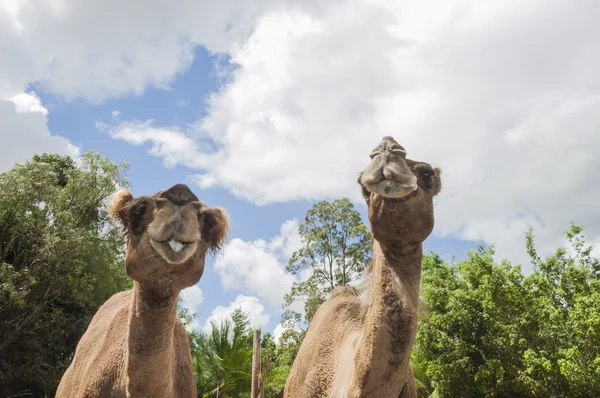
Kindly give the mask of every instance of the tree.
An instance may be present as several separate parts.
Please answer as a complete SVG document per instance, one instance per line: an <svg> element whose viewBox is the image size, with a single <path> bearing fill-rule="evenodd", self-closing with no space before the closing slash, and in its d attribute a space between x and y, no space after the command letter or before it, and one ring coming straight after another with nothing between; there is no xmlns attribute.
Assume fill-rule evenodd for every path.
<svg viewBox="0 0 600 398"><path fill-rule="evenodd" d="M126 163L119 166L95 153L85 153L78 168L72 158L46 154L39 156L0 175L0 337L0 397L26 392L34 396L53 396L59 381L71 360L75 347L94 313L111 295L130 286L122 264L125 242L117 226L110 221L103 209L104 202L117 186L128 186L123 174L127 168Z"/></svg>
<svg viewBox="0 0 600 398"><path fill-rule="evenodd" d="M537 254L531 229L526 237L526 246L534 265L534 272L525 278L519 268L506 261L495 262L493 247L478 246L476 250L468 252L467 260L447 265L438 255L430 254L424 258L421 292L428 308L420 318L419 329L414 350L420 366L435 386L440 396L491 397L513 396L520 397L579 397L600 396L600 262L591 256L592 248L585 243L581 227L572 225L566 233L573 254L561 247L550 257L542 260Z"/></svg>
<svg viewBox="0 0 600 398"><path fill-rule="evenodd" d="M508 262L494 263L493 248L480 247L467 253L468 258L454 265L444 263L440 257L432 254L423 258L422 294L427 304L428 315L421 318L417 340L414 349L417 356L426 364L427 374L437 385L441 396L479 397L484 396L523 396L523 386L515 383L522 365L521 352L526 347L521 335L518 319L527 308L522 275L519 268L511 266Z"/></svg>
<svg viewBox="0 0 600 398"><path fill-rule="evenodd" d="M252 331L249 327L248 315L237 308L232 314L231 319L226 319L218 325L211 322L212 328L209 333L200 333L193 338L191 347L194 370L199 397L207 398L232 397L249 397L251 384Z"/></svg>
<svg viewBox="0 0 600 398"><path fill-rule="evenodd" d="M307 212L304 223L299 227L299 232L303 245L301 249L291 255L286 269L291 273L298 276L309 275L305 280L293 284L291 292L284 297L284 307L289 307L294 301L304 300L304 320L309 323L316 311L335 286L350 286L357 281L362 274L371 254L371 237L367 227L363 224L359 213L349 199L344 198L331 202L323 201L316 204ZM282 318L287 326L299 326L302 322L300 315L295 311L287 310Z"/></svg>
<svg viewBox="0 0 600 398"><path fill-rule="evenodd" d="M531 296L531 306L524 315L524 323L527 328L534 331L532 343L524 353L525 368L524 372L533 380L528 386L532 394L539 396L560 396L579 397L600 396L600 260L591 255L593 247L585 242L583 227L572 224L565 234L571 249L570 253L565 247L559 247L553 256L543 259L538 256L534 243L533 230L529 231L526 238L526 247L536 271L525 281Z"/></svg>
<svg viewBox="0 0 600 398"><path fill-rule="evenodd" d="M261 343L263 360L262 366L264 377L264 390L265 398L275 398L282 397L286 381L299 348L300 343L298 334L292 330L287 330L282 335L277 345L270 334L265 334Z"/></svg>

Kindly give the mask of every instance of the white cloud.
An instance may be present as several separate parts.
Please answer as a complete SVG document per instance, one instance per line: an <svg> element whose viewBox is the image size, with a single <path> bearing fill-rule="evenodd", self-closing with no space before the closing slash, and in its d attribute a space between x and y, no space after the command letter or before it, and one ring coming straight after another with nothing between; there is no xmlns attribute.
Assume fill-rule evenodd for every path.
<svg viewBox="0 0 600 398"><path fill-rule="evenodd" d="M273 338L276 344L279 344L279 342L284 332L291 329L284 326L280 323L279 322L274 329L273 334ZM299 332L301 331L299 327L295 326L294 329Z"/></svg>
<svg viewBox="0 0 600 398"><path fill-rule="evenodd" d="M221 254L217 257L214 265L223 285L227 289L236 289L249 294L255 295L265 300L272 305L278 307L282 305L283 296L289 292L295 277L285 271L285 264L289 256L300 248L301 242L298 233L298 220L288 220L281 227L280 235L273 238L268 242L262 239L247 242L237 238L231 240L224 248Z"/></svg>
<svg viewBox="0 0 600 398"><path fill-rule="evenodd" d="M150 143L151 147L149 151L151 155L163 158L164 162L167 167L173 167L180 164L193 168L203 167L208 164L208 158L199 157L198 153L201 149L200 144L183 132L172 128L158 128L153 126L153 120L142 123L123 122L116 127L102 122L97 122L96 126L100 131L104 131L114 138L122 140L137 146Z"/></svg>
<svg viewBox="0 0 600 398"><path fill-rule="evenodd" d="M250 327L256 329L263 327L269 320L269 315L265 313L265 309L263 305L257 297L238 295L236 299L227 306L218 306L213 310L211 314L207 319L202 330L206 333L210 332L212 328L211 322L220 325L222 321L230 319L235 309L240 309L248 315L250 323Z"/></svg>
<svg viewBox="0 0 600 398"><path fill-rule="evenodd" d="M68 99L83 98L94 103L125 94L141 95L148 87L167 88L173 78L189 67L193 59L195 45L203 45L212 53L226 53L233 42L241 41L250 34L257 18L282 2L275 0L259 0L248 2L237 0L225 0L217 2L206 0L181 0L173 4L155 0L133 0L125 3L115 0L100 1L56 0L42 2L31 0L9 1L0 2L0 54L10 54L0 62L0 98L21 92L29 82L39 82L45 89ZM289 5L295 1L285 1ZM302 7L311 7L309 3Z"/></svg>
<svg viewBox="0 0 600 398"><path fill-rule="evenodd" d="M13 96L9 99L15 104L16 112L19 113L33 113L38 112L47 115L49 110L42 106L40 98L33 92L29 93L20 93Z"/></svg>
<svg viewBox="0 0 600 398"><path fill-rule="evenodd" d="M51 135L47 125L47 111L41 104L38 98L33 94L22 93L15 96L9 101L0 101L0 173L9 169L17 163L23 163L35 154L50 153L56 153L63 155L78 156L80 151L65 138Z"/></svg>
<svg viewBox="0 0 600 398"><path fill-rule="evenodd" d="M284 327L280 322L279 324L277 324L273 332L273 337L276 344L278 344L280 339L282 335L288 328Z"/></svg>
<svg viewBox="0 0 600 398"><path fill-rule="evenodd" d="M356 178L368 161L368 153L384 135L392 135L407 148L410 157L427 161L444 169L444 188L438 200L436 233L496 243L499 255L525 262L524 234L529 223L535 226L541 253L560 243L570 220L587 225L590 239L600 238L600 216L597 211L600 158L595 153L600 141L600 74L600 28L594 16L600 13L600 3L589 0L570 2L536 0L525 3L514 0L474 2L463 0L445 1L359 1L326 3L303 9L284 7L261 16L249 39L239 43L230 53L234 68L228 84L210 98L208 113L189 134L213 139L219 149L215 153L199 148L196 156L206 160L203 164L184 163L201 171L196 181L204 187L219 186L259 204L308 198L317 199L350 196L360 201Z"/></svg>
<svg viewBox="0 0 600 398"><path fill-rule="evenodd" d="M199 286L195 285L190 287L183 289L180 294L183 300L183 304L187 309L193 313L198 313L197 307L204 302L203 292Z"/></svg>
<svg viewBox="0 0 600 398"><path fill-rule="evenodd" d="M199 285L195 285L190 287L186 288L181 291L180 296L183 301L182 306L188 310L193 317L193 318L190 324L185 326L189 331L200 330L202 327L199 320L198 315L198 306L202 304L204 300L203 294L202 290L197 286Z"/></svg>

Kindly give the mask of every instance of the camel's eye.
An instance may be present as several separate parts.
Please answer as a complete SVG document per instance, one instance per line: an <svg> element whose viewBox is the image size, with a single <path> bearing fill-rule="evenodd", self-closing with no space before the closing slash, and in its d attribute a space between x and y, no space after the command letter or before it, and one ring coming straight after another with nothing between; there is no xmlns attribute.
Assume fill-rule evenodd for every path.
<svg viewBox="0 0 600 398"><path fill-rule="evenodd" d="M434 176L434 171L431 169L429 169L421 168L419 171L420 176L425 178L428 179Z"/></svg>
<svg viewBox="0 0 600 398"><path fill-rule="evenodd" d="M141 203L134 205L131 211L131 220L130 229L134 234L139 234L143 231L145 226L144 223L144 219L147 213L148 209L148 202L141 202Z"/></svg>
<svg viewBox="0 0 600 398"><path fill-rule="evenodd" d="M434 178L435 172L435 171L431 169L427 168L420 168L418 172L419 172L419 176L421 181L421 186L427 190L432 190L435 184Z"/></svg>

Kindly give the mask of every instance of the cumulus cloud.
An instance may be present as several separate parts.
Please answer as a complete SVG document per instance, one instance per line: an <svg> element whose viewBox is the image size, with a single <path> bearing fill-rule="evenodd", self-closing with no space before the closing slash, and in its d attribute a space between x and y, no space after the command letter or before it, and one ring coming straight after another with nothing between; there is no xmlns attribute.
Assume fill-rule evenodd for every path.
<svg viewBox="0 0 600 398"><path fill-rule="evenodd" d="M181 298L182 298L184 307L193 313L197 313L197 308L204 300L203 293L200 287L196 285L183 289L180 294Z"/></svg>
<svg viewBox="0 0 600 398"><path fill-rule="evenodd" d="M38 112L47 115L48 111L41 103L40 99L34 91L29 93L20 93L13 96L9 99L15 104L15 109L17 113L33 113Z"/></svg>
<svg viewBox="0 0 600 398"><path fill-rule="evenodd" d="M198 331L202 329L202 326L197 315L198 311L198 306L203 303L204 299L202 290L196 285L186 288L181 291L180 296L183 301L181 305L188 310L193 317L192 321L185 327L191 331Z"/></svg>
<svg viewBox="0 0 600 398"><path fill-rule="evenodd" d="M276 344L279 344L279 342L282 336L287 330L291 330L291 329L284 326L280 323L279 322L274 329L273 334L273 338ZM301 331L299 327L295 326L294 328L297 332Z"/></svg>
<svg viewBox="0 0 600 398"><path fill-rule="evenodd" d="M17 163L22 163L29 159L35 154L50 153L57 153L61 155L79 156L79 149L68 140L62 137L50 135L47 124L47 110L42 105L37 96L32 93L21 93L6 101L0 101L0 137L2 141L0 148L0 173L9 169Z"/></svg>
<svg viewBox="0 0 600 398"><path fill-rule="evenodd" d="M100 1L54 0L42 2L30 0L0 2L0 54L11 54L0 62L0 97L21 92L29 82L39 82L45 89L68 99L83 98L91 102L98 102L125 94L141 95L147 87L168 88L169 82L192 64L195 46L202 45L211 53L227 53L232 43L245 39L250 34L257 18L282 2L275 0L259 0L248 2L237 0L208 1L182 0L175 3L167 3L155 0L133 0L125 3L115 0ZM317 2L303 0L296 2L306 8ZM291 5L295 1L285 1Z"/></svg>
<svg viewBox="0 0 600 398"><path fill-rule="evenodd" d="M265 312L265 309L263 305L257 297L238 295L236 299L227 306L218 306L214 308L211 314L207 319L202 329L203 332L208 333L212 330L212 323L219 325L225 320L230 319L232 314L236 309L240 309L248 315L250 323L250 327L257 329L263 327L269 320L269 314Z"/></svg>
<svg viewBox="0 0 600 398"><path fill-rule="evenodd" d="M284 295L289 292L294 281L294 277L285 271L285 265L289 256L301 247L301 241L298 232L298 220L288 220L281 226L280 235L273 237L269 242L261 239L247 242L237 238L231 240L224 248L222 252L216 259L214 267L225 289L234 289L257 296L274 306L280 307Z"/></svg>
<svg viewBox="0 0 600 398"><path fill-rule="evenodd" d="M147 144L151 144L149 151L151 155L162 158L166 167L173 167L179 164L194 168L202 167L207 165L208 159L197 156L201 149L200 144L190 137L185 132L170 128L166 128L154 127L152 119L143 123L129 122L125 122L120 124L116 127L112 125L100 122L96 122L96 127L101 131L107 133L114 138L122 140L137 146Z"/></svg>
<svg viewBox="0 0 600 398"><path fill-rule="evenodd" d="M457 0L444 2L420 1L338 1L309 8L284 7L264 13L248 40L241 41L229 51L234 68L226 85L209 99L207 113L188 133L196 139L210 138L217 146L217 151L199 149L197 155L207 162L190 166L199 170L197 181L203 187L219 186L258 204L304 199L350 197L360 200L355 178L368 162L368 153L384 135L392 135L407 148L409 156L444 168L444 188L437 204L437 233L496 243L499 255L526 262L523 234L531 223L536 229L541 252L563 242L561 232L571 220L586 225L592 241L600 237L600 216L595 208L600 200L599 181L600 158L594 154L599 143L600 85L600 27L594 17L600 12L600 3L590 0L566 2L536 0L525 3L511 0L501 2Z"/></svg>

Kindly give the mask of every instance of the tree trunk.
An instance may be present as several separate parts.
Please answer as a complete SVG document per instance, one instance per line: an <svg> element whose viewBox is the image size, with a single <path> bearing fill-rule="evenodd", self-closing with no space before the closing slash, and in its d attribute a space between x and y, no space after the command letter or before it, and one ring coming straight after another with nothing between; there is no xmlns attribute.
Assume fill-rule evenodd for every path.
<svg viewBox="0 0 600 398"><path fill-rule="evenodd" d="M260 386L259 379L261 371L260 364L260 358L261 360L260 351L260 330L255 330L254 335L253 347L252 364L252 377L251 394L251 398L259 398L260 392Z"/></svg>

